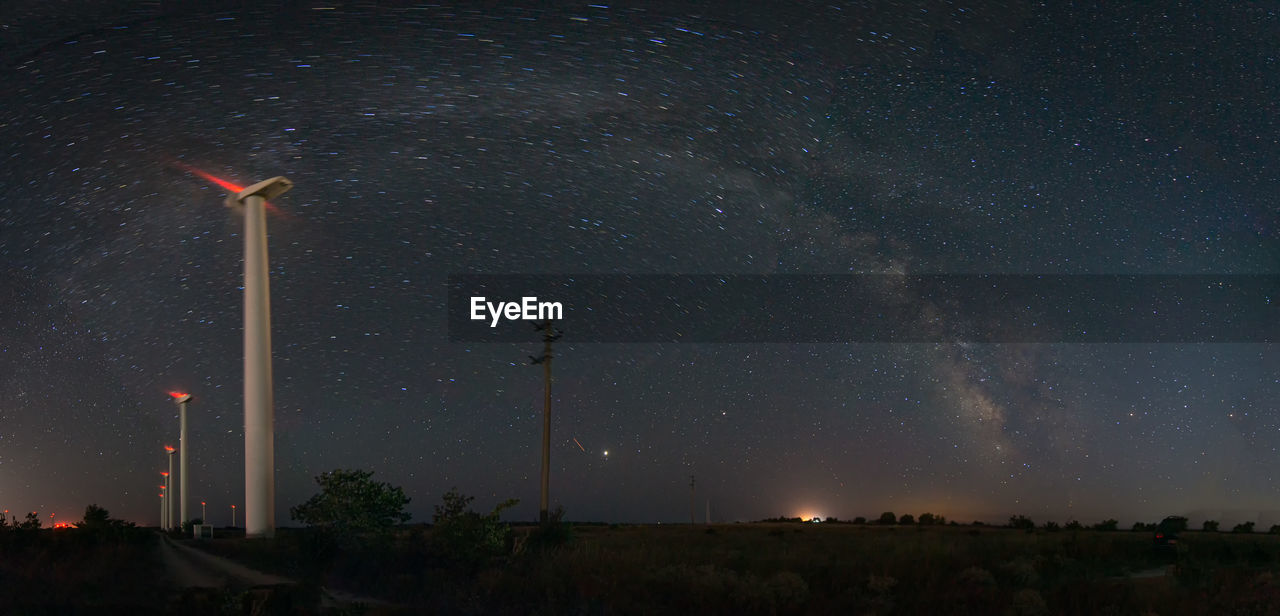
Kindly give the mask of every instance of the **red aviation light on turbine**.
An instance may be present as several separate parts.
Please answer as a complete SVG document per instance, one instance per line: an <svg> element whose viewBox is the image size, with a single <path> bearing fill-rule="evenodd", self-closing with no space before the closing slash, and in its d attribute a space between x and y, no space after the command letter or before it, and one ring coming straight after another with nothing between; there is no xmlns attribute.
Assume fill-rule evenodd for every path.
<svg viewBox="0 0 1280 616"><path fill-rule="evenodd" d="M174 399L176 403L182 403L186 402L191 399L191 394L188 393L171 391L167 393Z"/></svg>
<svg viewBox="0 0 1280 616"><path fill-rule="evenodd" d="M165 448L166 452L171 453L175 452L176 450L174 447L166 445Z"/></svg>
<svg viewBox="0 0 1280 616"><path fill-rule="evenodd" d="M186 165L181 165L182 168L195 175L215 184L229 192L238 193L244 190L244 187L227 180L218 177L193 167Z"/></svg>

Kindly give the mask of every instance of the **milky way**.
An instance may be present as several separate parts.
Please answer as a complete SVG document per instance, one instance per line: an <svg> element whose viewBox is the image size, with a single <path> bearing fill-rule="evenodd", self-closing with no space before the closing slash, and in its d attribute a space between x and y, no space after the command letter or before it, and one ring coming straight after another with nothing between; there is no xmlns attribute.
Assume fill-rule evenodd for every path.
<svg viewBox="0 0 1280 616"><path fill-rule="evenodd" d="M536 346L449 343L444 304L446 276L462 273L1276 273L1280 22L1274 9L1248 3L1204 12L1117 8L1097 13L901 4L806 4L781 13L760 9L564 5L548 10L425 6L391 10L354 3L296 3L283 10L102 9L72 22L20 2L6 14L0 118L0 508L73 516L91 501L138 522L153 522L164 444L176 442L177 418L167 390L191 391L192 493L220 515L242 499L241 224L217 187L189 170L200 169L243 185L284 174L297 184L270 212L279 519L314 491L311 476L338 467L363 468L406 489L418 521L451 485L487 504L518 496L516 517L533 518L537 504L542 372L526 365ZM1280 438L1275 344L983 344L713 345L583 343L556 349L552 495L576 520L683 520L689 474L718 517L729 521L813 512L844 517L930 511L951 517L1026 514L1036 519L1153 519L1179 512L1280 523L1273 469Z"/></svg>

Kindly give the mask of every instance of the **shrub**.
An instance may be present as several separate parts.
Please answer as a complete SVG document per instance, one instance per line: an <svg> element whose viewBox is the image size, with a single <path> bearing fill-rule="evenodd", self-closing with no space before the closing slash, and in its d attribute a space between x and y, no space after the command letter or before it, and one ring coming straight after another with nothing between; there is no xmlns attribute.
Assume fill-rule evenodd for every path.
<svg viewBox="0 0 1280 616"><path fill-rule="evenodd" d="M867 523L866 517L858 516L853 519L853 524L858 525L862 525Z"/></svg>
<svg viewBox="0 0 1280 616"><path fill-rule="evenodd" d="M1118 521L1114 519L1107 519L1094 525L1093 528L1100 531L1114 531L1118 530Z"/></svg>
<svg viewBox="0 0 1280 616"><path fill-rule="evenodd" d="M887 512L882 513L878 520L878 523L884 525L894 525L897 521L897 516L892 512L885 511Z"/></svg>
<svg viewBox="0 0 1280 616"><path fill-rule="evenodd" d="M565 513L563 507L557 506L555 510L549 512L547 520L539 525L529 536L527 541L529 546L536 549L542 549L557 548L568 544L573 540L574 532L572 524L563 520ZM714 528L707 528L708 533L714 533Z"/></svg>
<svg viewBox="0 0 1280 616"><path fill-rule="evenodd" d="M457 563L472 566L479 565L506 552L511 535L510 526L500 521L501 512L517 504L518 499L510 499L499 504L490 513L482 515L468 508L474 497L462 495L454 488L443 495L443 503L435 507L432 538L444 557Z"/></svg>
<svg viewBox="0 0 1280 616"><path fill-rule="evenodd" d="M1023 515L1018 515L1016 516L1011 516L1009 520L1009 527L1017 529L1034 529L1035 525L1031 519Z"/></svg>
<svg viewBox="0 0 1280 616"><path fill-rule="evenodd" d="M1046 521L1043 526L1044 530L1050 532L1055 532L1060 529L1059 525L1055 522L1051 521Z"/></svg>
<svg viewBox="0 0 1280 616"><path fill-rule="evenodd" d="M932 525L938 523L937 520L933 514L927 512L921 514L918 519L918 523L921 525Z"/></svg>
<svg viewBox="0 0 1280 616"><path fill-rule="evenodd" d="M1238 524L1232 528L1232 533L1253 533L1255 524L1255 523L1251 521Z"/></svg>
<svg viewBox="0 0 1280 616"><path fill-rule="evenodd" d="M1220 522L1213 520L1207 520L1203 522L1202 529L1205 532L1219 532Z"/></svg>
<svg viewBox="0 0 1280 616"><path fill-rule="evenodd" d="M1023 589L1014 593L1012 600L1012 613L1018 616L1044 616L1050 613L1043 598L1038 591L1031 589Z"/></svg>
<svg viewBox="0 0 1280 616"><path fill-rule="evenodd" d="M915 524L914 516L910 514L904 514L898 519L898 524L903 525L911 525Z"/></svg>

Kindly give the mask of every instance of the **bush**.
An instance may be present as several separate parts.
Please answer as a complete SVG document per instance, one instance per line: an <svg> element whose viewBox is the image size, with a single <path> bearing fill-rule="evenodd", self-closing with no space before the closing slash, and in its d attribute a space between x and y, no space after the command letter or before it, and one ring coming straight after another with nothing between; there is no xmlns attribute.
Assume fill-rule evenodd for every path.
<svg viewBox="0 0 1280 616"><path fill-rule="evenodd" d="M896 524L897 520L897 516L892 512L885 512L881 514L878 520L878 523L884 525L891 525Z"/></svg>
<svg viewBox="0 0 1280 616"><path fill-rule="evenodd" d="M898 519L898 524L903 525L911 525L915 524L914 516L910 514L904 514Z"/></svg>
<svg viewBox="0 0 1280 616"><path fill-rule="evenodd" d="M1251 521L1238 524L1232 528L1232 532L1235 533L1245 533L1243 534L1253 533L1255 524L1255 523Z"/></svg>
<svg viewBox="0 0 1280 616"><path fill-rule="evenodd" d="M926 512L921 514L918 519L918 523L921 525L932 525L938 523L934 515L931 513Z"/></svg>
<svg viewBox="0 0 1280 616"><path fill-rule="evenodd" d="M468 566L477 566L506 553L511 542L511 527L500 521L501 512L517 504L518 499L510 499L499 504L490 513L482 515L468 508L474 497L462 495L454 488L443 495L443 503L435 507L432 539L446 559Z"/></svg>
<svg viewBox="0 0 1280 616"><path fill-rule="evenodd" d="M1202 529L1205 532L1218 532L1220 524L1218 521L1212 520L1207 520L1203 522Z"/></svg>
<svg viewBox="0 0 1280 616"><path fill-rule="evenodd" d="M1023 515L1018 515L1016 516L1011 516L1009 520L1009 527L1017 529L1034 529L1035 525L1031 519Z"/></svg>
<svg viewBox="0 0 1280 616"><path fill-rule="evenodd" d="M1093 528L1100 531L1114 531L1118 530L1118 521L1114 519L1108 519L1094 525Z"/></svg>
<svg viewBox="0 0 1280 616"><path fill-rule="evenodd" d="M1055 532L1060 529L1059 525L1055 522L1051 521L1046 521L1043 526L1044 530L1050 532Z"/></svg>
<svg viewBox="0 0 1280 616"><path fill-rule="evenodd" d="M853 524L858 525L862 525L867 523L866 517L858 516L853 519Z"/></svg>
<svg viewBox="0 0 1280 616"><path fill-rule="evenodd" d="M549 512L547 520L539 525L529 536L527 540L529 547L539 550L561 547L570 543L574 536L573 525L563 520L565 513L563 507L557 506L555 510ZM708 533L714 533L714 528L707 528Z"/></svg>

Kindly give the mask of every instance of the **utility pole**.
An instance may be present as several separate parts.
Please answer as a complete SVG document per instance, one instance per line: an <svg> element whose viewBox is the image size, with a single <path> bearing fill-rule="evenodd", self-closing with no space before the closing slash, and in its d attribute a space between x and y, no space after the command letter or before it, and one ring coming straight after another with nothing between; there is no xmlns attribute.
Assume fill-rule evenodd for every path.
<svg viewBox="0 0 1280 616"><path fill-rule="evenodd" d="M690 515L690 524L692 525L696 524L695 519L695 510L694 506L695 498L695 488L696 480L695 475L690 474L690 509L689 508Z"/></svg>
<svg viewBox="0 0 1280 616"><path fill-rule="evenodd" d="M544 525L549 520L549 493L550 449L551 411L551 382L552 344L560 338L563 334L554 328L552 321L548 319L541 325L536 326L537 330L543 332L544 349L541 357L530 356L531 365L543 364L544 370L544 378L545 384L542 441L541 476L541 490L539 519Z"/></svg>

